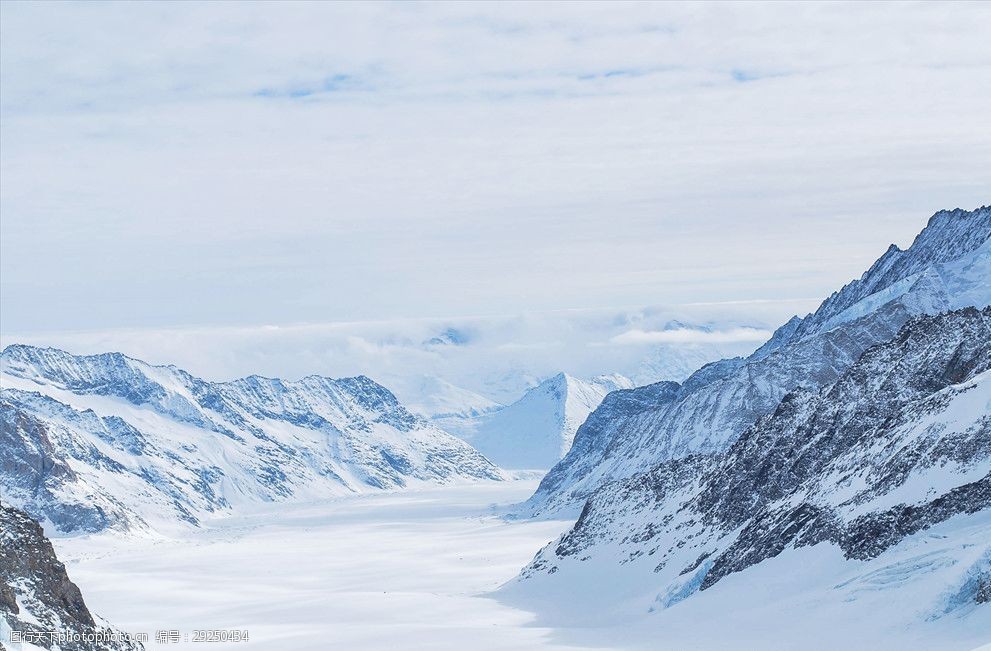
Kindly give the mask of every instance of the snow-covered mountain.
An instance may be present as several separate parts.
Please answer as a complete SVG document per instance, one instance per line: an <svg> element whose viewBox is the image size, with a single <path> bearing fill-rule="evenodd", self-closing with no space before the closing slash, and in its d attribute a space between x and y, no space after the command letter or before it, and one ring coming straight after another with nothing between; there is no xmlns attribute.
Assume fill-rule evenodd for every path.
<svg viewBox="0 0 991 651"><path fill-rule="evenodd" d="M991 301L991 206L970 212L959 210L937 212L907 250L891 247L859 280L852 282L824 302L816 312L802 319L794 318L779 329L767 343L747 358L727 359L704 366L682 383L664 382L610 395L579 429L570 452L546 475L535 495L520 508L520 514L529 515L578 508L597 487L644 472L667 460L722 452L760 417L771 412L787 393L799 387L816 388L832 384L870 347L890 340L910 318L971 305L984 306Z"/></svg>
<svg viewBox="0 0 991 651"><path fill-rule="evenodd" d="M79 589L68 577L65 566L56 557L51 541L46 538L40 525L22 511L0 503L0 642L0 648L11 643L13 649L22 648L22 642L12 642L14 630L20 635L25 649L54 649L62 651L139 651L145 647L140 642L113 628L89 611ZM51 631L67 636L61 640L53 640L47 637Z"/></svg>
<svg viewBox="0 0 991 651"><path fill-rule="evenodd" d="M632 388L633 382L620 375L605 375L584 380L560 373L530 389L518 400L503 408L471 418L443 419L442 426L468 441L488 458L506 469L546 469L558 462L570 449L576 430L611 391Z"/></svg>
<svg viewBox="0 0 991 651"><path fill-rule="evenodd" d="M59 350L13 345L0 352L0 472L3 502L12 503L63 532L167 526L179 519L195 525L205 515L245 503L403 487L411 483L504 478L502 472L470 446L410 412L388 390L364 376L339 379L311 376L295 382L253 376L229 382L208 383L172 366L153 366L117 353L78 357Z"/></svg>
<svg viewBox="0 0 991 651"><path fill-rule="evenodd" d="M546 604L566 598L570 616L581 621L654 612L660 624L711 612L732 602L743 620L769 605L797 619L799 628L821 616L818 626L827 630L840 620L855 639L853 618L872 619L871 626L938 636L942 620L951 621L955 635L970 636L974 646L991 634L988 604L991 600L991 307L911 318L890 341L870 347L834 381L821 387L790 390L776 407L743 432L725 453L697 454L668 459L647 472L600 487L590 496L574 528L542 550L505 593L511 598ZM836 648L843 631L833 631L838 641L818 641L815 647ZM778 646L791 646L772 636Z"/></svg>

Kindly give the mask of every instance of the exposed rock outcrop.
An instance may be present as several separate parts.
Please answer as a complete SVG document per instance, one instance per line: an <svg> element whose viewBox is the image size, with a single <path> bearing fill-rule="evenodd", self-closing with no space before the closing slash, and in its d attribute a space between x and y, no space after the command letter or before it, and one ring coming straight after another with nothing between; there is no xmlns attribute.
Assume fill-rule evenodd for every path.
<svg viewBox="0 0 991 651"><path fill-rule="evenodd" d="M23 512L8 506L0 505L0 618L4 619L7 632L42 648L64 651L136 651L144 648L141 643L95 618L88 609L78 588L68 577L65 566L58 560L51 543L45 536L40 525ZM53 640L48 633L60 634L61 638ZM0 644L12 641L5 638Z"/></svg>

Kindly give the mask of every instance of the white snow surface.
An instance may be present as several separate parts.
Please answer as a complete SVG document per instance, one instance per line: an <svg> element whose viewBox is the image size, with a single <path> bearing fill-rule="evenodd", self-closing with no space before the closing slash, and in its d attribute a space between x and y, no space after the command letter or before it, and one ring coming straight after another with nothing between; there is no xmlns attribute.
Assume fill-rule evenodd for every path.
<svg viewBox="0 0 991 651"><path fill-rule="evenodd" d="M653 573L642 564L587 564L584 572L560 572L508 585L498 594L503 604L536 609L542 614L535 623L563 630L581 626L591 648L596 640L611 648L708 651L738 649L832 651L839 649L883 651L968 651L991 640L991 616L986 605L954 608L948 604L975 564L988 556L991 513L985 512L957 517L913 536L871 561L847 561L837 547L827 544L785 550L775 558L728 577L707 590L680 600L670 593L658 593L659 579L652 583L644 577ZM684 576L687 591L694 572Z"/></svg>
<svg viewBox="0 0 991 651"><path fill-rule="evenodd" d="M584 380L564 373L559 373L527 391L520 399L508 406L470 418L447 418L436 422L445 429L465 439L489 459L501 467L511 469L547 469L559 461L570 449L577 430L610 391L633 388L634 382L619 374L603 375Z"/></svg>
<svg viewBox="0 0 991 651"><path fill-rule="evenodd" d="M830 545L785 550L778 558L727 578L709 590L666 609L655 607L656 590L630 595L631 574L643 568L616 566L601 575L557 574L542 579L540 596L548 600L536 617L508 582L536 548L556 537L571 522L556 520L510 522L500 517L501 508L533 490L534 481L513 481L360 495L288 505L266 505L238 517L218 518L180 536L155 540L104 534L55 540L56 550L93 609L132 634L170 628L186 632L198 629L249 630L249 642L209 645L218 650L282 649L287 651L364 650L482 651L628 649L659 651L748 649L871 650L974 649L991 637L991 622L974 610L926 620L934 604L913 598L962 575L987 545L988 513L957 518L918 535L870 562L847 561ZM614 609L592 610L589 595L605 592L619 596ZM169 648L199 648L193 642Z"/></svg>
<svg viewBox="0 0 991 651"><path fill-rule="evenodd" d="M301 651L402 649L430 651L448 649L498 650L541 649L563 651L585 647L556 641L552 630L532 625L532 615L485 597L513 576L535 551L570 525L564 521L510 524L502 520L492 505L518 500L534 489L534 479L362 495L282 505L264 505L242 515L206 521L203 527L171 538L151 539L105 533L54 540L56 549L92 609L132 634L173 628L189 634L194 629L248 630L248 643L178 644L168 648Z"/></svg>
<svg viewBox="0 0 991 651"><path fill-rule="evenodd" d="M407 392L412 398L404 402L410 410L427 417L439 423L447 419L472 418L500 409L504 406L476 392L457 386L437 376L423 375L418 378L412 378L406 382Z"/></svg>

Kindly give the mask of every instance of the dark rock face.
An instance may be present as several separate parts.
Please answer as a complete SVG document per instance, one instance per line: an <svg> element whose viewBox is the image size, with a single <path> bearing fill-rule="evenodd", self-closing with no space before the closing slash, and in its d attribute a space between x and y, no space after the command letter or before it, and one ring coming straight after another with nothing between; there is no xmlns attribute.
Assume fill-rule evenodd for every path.
<svg viewBox="0 0 991 651"><path fill-rule="evenodd" d="M786 549L826 543L838 546L847 559L872 559L912 535L957 516L991 510L991 308L970 308L910 320L890 342L872 347L833 383L820 389L802 389L788 394L775 409L747 429L725 453L665 461L649 472L603 486L591 496L573 529L543 550L523 573L525 578L576 562L626 562L648 554L659 571L675 558L681 573L673 576L675 600L709 588L727 576L777 556ZM966 601L985 603L988 591L984 574L970 581ZM589 561L600 552L608 557Z"/></svg>
<svg viewBox="0 0 991 651"><path fill-rule="evenodd" d="M818 311L802 319L793 319L779 329L771 340L747 359L722 360L701 369L680 385L652 393L645 386L638 401L605 401L578 431L573 448L547 475L535 494L520 509L521 516L545 513L580 505L598 487L648 470L659 462L695 454L724 453L742 432L775 409L788 393L803 388L815 391L836 382L867 349L890 340L908 320L918 315L937 314L970 305L985 306L989 300L986 279L991 273L991 206L972 211L945 211L934 215L909 249L890 248L859 280L852 282L823 302Z"/></svg>
<svg viewBox="0 0 991 651"><path fill-rule="evenodd" d="M928 437L906 443L897 432L946 406L947 400L969 389L951 389L991 369L991 308L967 310L913 320L890 343L870 349L838 382L821 392L791 395L776 411L741 436L714 477L692 503L692 508L726 531L746 522L746 527L734 543L714 564L701 588L710 587L723 576L773 556L790 543L799 546L829 541L839 544L848 558L871 559L906 537L956 515L991 508L991 479L988 475L918 504L903 504L862 514L848 521L842 512L865 506L903 484L914 472L953 463L977 468L991 456L991 415L975 413L972 425L958 432L930 431ZM819 478L849 476L859 472L873 480L854 497L827 505L814 503L835 489ZM867 452L878 447L895 452L883 462ZM789 501L793 506L780 511L769 508L774 502ZM797 493L807 496L800 502L792 497Z"/></svg>
<svg viewBox="0 0 991 651"><path fill-rule="evenodd" d="M38 633L51 631L93 636L100 636L105 639L83 638L78 642L69 640L59 646L64 651L126 651L142 649L142 645L117 634L117 639L110 638L114 630L97 623L86 606L79 589L68 577L65 567L57 558L51 543L45 536L39 524L17 509L0 505L0 616L5 617L13 630ZM50 648L46 642L33 642Z"/></svg>
<svg viewBox="0 0 991 651"><path fill-rule="evenodd" d="M923 505L911 505L901 504L884 511L867 514L856 519L838 533L828 537L840 545L847 557L861 560L875 557L907 536L930 527L959 513L974 513L991 507L991 473L977 481L960 486Z"/></svg>
<svg viewBox="0 0 991 651"><path fill-rule="evenodd" d="M8 400L2 400L0 404L0 471L5 477L16 478L16 482L21 488L35 492L42 490L47 486L56 486L75 480L75 474L58 452L48 436L48 431L44 423L26 413L20 411Z"/></svg>
<svg viewBox="0 0 991 651"><path fill-rule="evenodd" d="M981 577L977 584L974 597L975 603L980 604L991 602L991 574Z"/></svg>
<svg viewBox="0 0 991 651"><path fill-rule="evenodd" d="M726 524L737 523L733 509L738 496L755 496L763 504L782 497L807 478L815 475L840 454L858 445L868 446L880 428L893 424L891 419L899 416L905 407L984 371L991 365L991 329L988 322L989 310L968 309L935 317L921 317L908 324L891 342L868 350L840 380L822 391L800 391L786 396L774 412L744 433L730 449L722 482L708 488L699 498L700 509L717 511ZM985 431L978 431L974 445L984 442ZM738 473L740 468L754 468L752 472Z"/></svg>
<svg viewBox="0 0 991 651"><path fill-rule="evenodd" d="M664 522L649 522L645 530L638 532L607 532L596 526L595 518L598 513L604 511L632 514L643 511L651 511L663 504L702 477L714 466L718 458L702 455L695 455L665 462L649 471L613 485L613 490L598 490L588 501L574 527L561 538L555 550L556 554L561 557L580 555L584 551L610 538L610 533L616 533L623 543L647 541L658 535Z"/></svg>

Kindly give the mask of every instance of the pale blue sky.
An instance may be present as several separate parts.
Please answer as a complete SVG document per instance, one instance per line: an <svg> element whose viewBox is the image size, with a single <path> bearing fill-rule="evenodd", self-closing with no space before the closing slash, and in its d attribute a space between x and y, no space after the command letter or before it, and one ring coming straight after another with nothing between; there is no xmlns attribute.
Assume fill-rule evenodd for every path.
<svg viewBox="0 0 991 651"><path fill-rule="evenodd" d="M822 297L862 271L892 241L906 246L934 210L988 204L991 136L986 115L991 98L991 4L504 4L3 3L1 10L0 277L2 332L24 334L86 329L276 324L510 313L532 310Z"/></svg>

